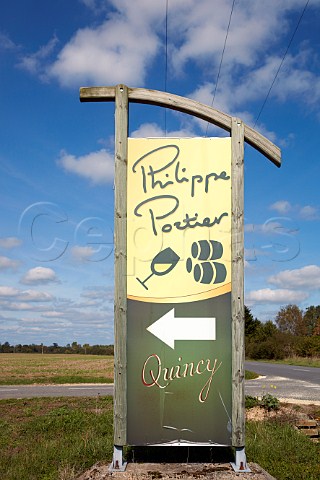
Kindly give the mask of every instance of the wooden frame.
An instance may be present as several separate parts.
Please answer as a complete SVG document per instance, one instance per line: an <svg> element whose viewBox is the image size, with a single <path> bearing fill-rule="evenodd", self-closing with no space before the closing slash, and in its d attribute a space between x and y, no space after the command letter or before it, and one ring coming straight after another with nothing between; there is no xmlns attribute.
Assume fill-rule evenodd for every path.
<svg viewBox="0 0 320 480"><path fill-rule="evenodd" d="M80 89L80 101L85 102L115 101L115 123L116 127L115 140L115 305L115 372L114 445L119 446L126 445L126 417L127 413L126 396L126 311L127 307L126 282L126 237L127 193L126 182L128 115L128 103L132 102L160 106L190 114L224 129L231 134L232 156L232 353L232 442L233 446L244 450L245 440L244 377L244 187L244 142L248 143L279 167L281 163L281 150L266 138L238 119L193 100L163 92L138 88L128 88L124 84L111 87L85 87Z"/></svg>
<svg viewBox="0 0 320 480"><path fill-rule="evenodd" d="M129 102L136 103L149 104L164 107L186 113L197 117L231 132L232 126L232 116L231 116L213 108L193 100L164 92L139 88L128 88L128 96ZM253 147L265 156L277 166L281 166L281 152L279 148L262 135L244 123L244 140ZM82 87L80 90L80 102L86 102L115 101L115 92L117 87Z"/></svg>

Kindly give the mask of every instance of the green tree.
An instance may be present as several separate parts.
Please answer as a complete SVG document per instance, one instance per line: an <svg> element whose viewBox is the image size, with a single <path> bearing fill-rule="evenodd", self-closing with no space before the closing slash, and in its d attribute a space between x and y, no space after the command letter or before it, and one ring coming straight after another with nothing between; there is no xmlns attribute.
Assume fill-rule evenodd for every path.
<svg viewBox="0 0 320 480"><path fill-rule="evenodd" d="M246 337L250 337L254 335L261 324L261 322L256 318L254 318L252 314L250 309L246 306L244 307L245 321L245 335Z"/></svg>
<svg viewBox="0 0 320 480"><path fill-rule="evenodd" d="M4 342L1 346L1 352L4 353L9 353L13 352L13 346L10 345L8 341Z"/></svg>
<svg viewBox="0 0 320 480"><path fill-rule="evenodd" d="M270 320L266 321L268 322L262 323L261 323L257 330L256 335L257 339L260 341L264 341L273 337L277 334L278 330L276 325Z"/></svg>
<svg viewBox="0 0 320 480"><path fill-rule="evenodd" d="M311 306L307 307L306 311L303 316L304 334L305 335L307 336L320 335L320 305L316 306Z"/></svg>
<svg viewBox="0 0 320 480"><path fill-rule="evenodd" d="M304 333L303 311L296 305L290 304L281 308L277 315L275 320L279 330L284 333L288 333L296 336L303 335Z"/></svg>
<svg viewBox="0 0 320 480"><path fill-rule="evenodd" d="M246 354L249 358L258 359L281 359L285 357L286 353L286 337L293 337L290 335L284 334L279 331L274 323L270 320L265 323L260 324L254 336L250 337L246 343Z"/></svg>

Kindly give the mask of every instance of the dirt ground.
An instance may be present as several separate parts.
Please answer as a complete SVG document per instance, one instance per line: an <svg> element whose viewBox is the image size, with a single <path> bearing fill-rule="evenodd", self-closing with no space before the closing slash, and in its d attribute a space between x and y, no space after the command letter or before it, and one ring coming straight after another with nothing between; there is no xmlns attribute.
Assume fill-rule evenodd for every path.
<svg viewBox="0 0 320 480"><path fill-rule="evenodd" d="M275 480L274 478L265 471L258 465L254 463L248 464L251 472L241 473L236 473L229 464L225 463L203 464L182 463L178 464L162 464L146 463L142 464L134 463L129 463L125 472L114 473L109 471L109 466L104 464L99 464L95 465L89 470L75 480L104 480L108 479L113 480L168 480L172 479L183 480L201 479L216 480Z"/></svg>
<svg viewBox="0 0 320 480"><path fill-rule="evenodd" d="M294 404L286 403L282 403L279 410L272 410L269 412L266 410L257 406L246 410L246 420L253 421L261 421L276 417L284 422L286 421L294 425L296 421L303 419L309 418L313 418L320 421L320 407L316 405L311 405L306 402L304 403Z"/></svg>

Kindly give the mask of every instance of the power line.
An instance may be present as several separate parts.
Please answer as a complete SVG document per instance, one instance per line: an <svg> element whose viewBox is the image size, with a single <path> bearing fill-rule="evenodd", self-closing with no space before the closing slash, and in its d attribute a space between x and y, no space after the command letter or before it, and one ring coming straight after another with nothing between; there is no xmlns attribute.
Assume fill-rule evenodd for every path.
<svg viewBox="0 0 320 480"><path fill-rule="evenodd" d="M233 0L233 1L229 18L229 20L226 32L223 49L222 52L216 80L215 87L211 104L211 108L212 107L214 102L220 77L221 70L225 51L228 37L233 13L236 0ZM207 134L209 125L208 121L206 131L206 136Z"/></svg>
<svg viewBox="0 0 320 480"><path fill-rule="evenodd" d="M168 61L168 0L166 0L166 4L165 23L165 80L164 91L167 92L167 81Z"/></svg>
<svg viewBox="0 0 320 480"><path fill-rule="evenodd" d="M254 124L253 128L255 128L269 97L273 87L281 69L294 38L299 27L305 12L308 6L310 0L307 0L307 1L303 9L296 26L291 37L288 45L281 61L278 68L267 94L261 107Z"/></svg>
<svg viewBox="0 0 320 480"><path fill-rule="evenodd" d="M167 86L168 66L168 6L169 0L166 0L165 24L165 74L164 91L167 92ZM165 137L167 134L167 110L165 107L164 116L164 124Z"/></svg>

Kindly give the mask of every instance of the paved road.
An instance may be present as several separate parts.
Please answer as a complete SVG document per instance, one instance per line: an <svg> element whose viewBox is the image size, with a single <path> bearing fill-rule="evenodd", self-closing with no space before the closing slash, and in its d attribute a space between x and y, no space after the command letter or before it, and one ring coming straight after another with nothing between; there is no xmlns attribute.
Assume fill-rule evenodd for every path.
<svg viewBox="0 0 320 480"><path fill-rule="evenodd" d="M263 378L247 381L246 380L245 391L247 395L260 396L267 391L281 399L296 400L304 402L315 403L320 405L320 368L312 368L275 364L256 362L245 362L246 369L254 371L264 376ZM43 397L76 396L84 396L113 395L113 384L88 384L86 385L52 385L4 386L0 386L0 398L20 398ZM272 388L276 385L276 389Z"/></svg>
<svg viewBox="0 0 320 480"><path fill-rule="evenodd" d="M246 369L256 372L265 377L246 382L245 390L247 395L259 396L265 393L270 393L282 400L296 400L299 402L308 402L320 405L320 368L308 367L301 367L288 365L257 362L245 362Z"/></svg>
<svg viewBox="0 0 320 480"><path fill-rule="evenodd" d="M34 385L0 386L0 399L19 398L46 397L60 397L71 396L75 397L86 396L113 395L113 384L93 384L95 385L87 384L88 385L83 384L81 385Z"/></svg>
<svg viewBox="0 0 320 480"><path fill-rule="evenodd" d="M306 381L320 385L320 368L308 367L302 367L291 365L257 362L251 361L246 361L245 366L247 370L251 370L262 375L275 376L281 376L287 378L298 380Z"/></svg>

